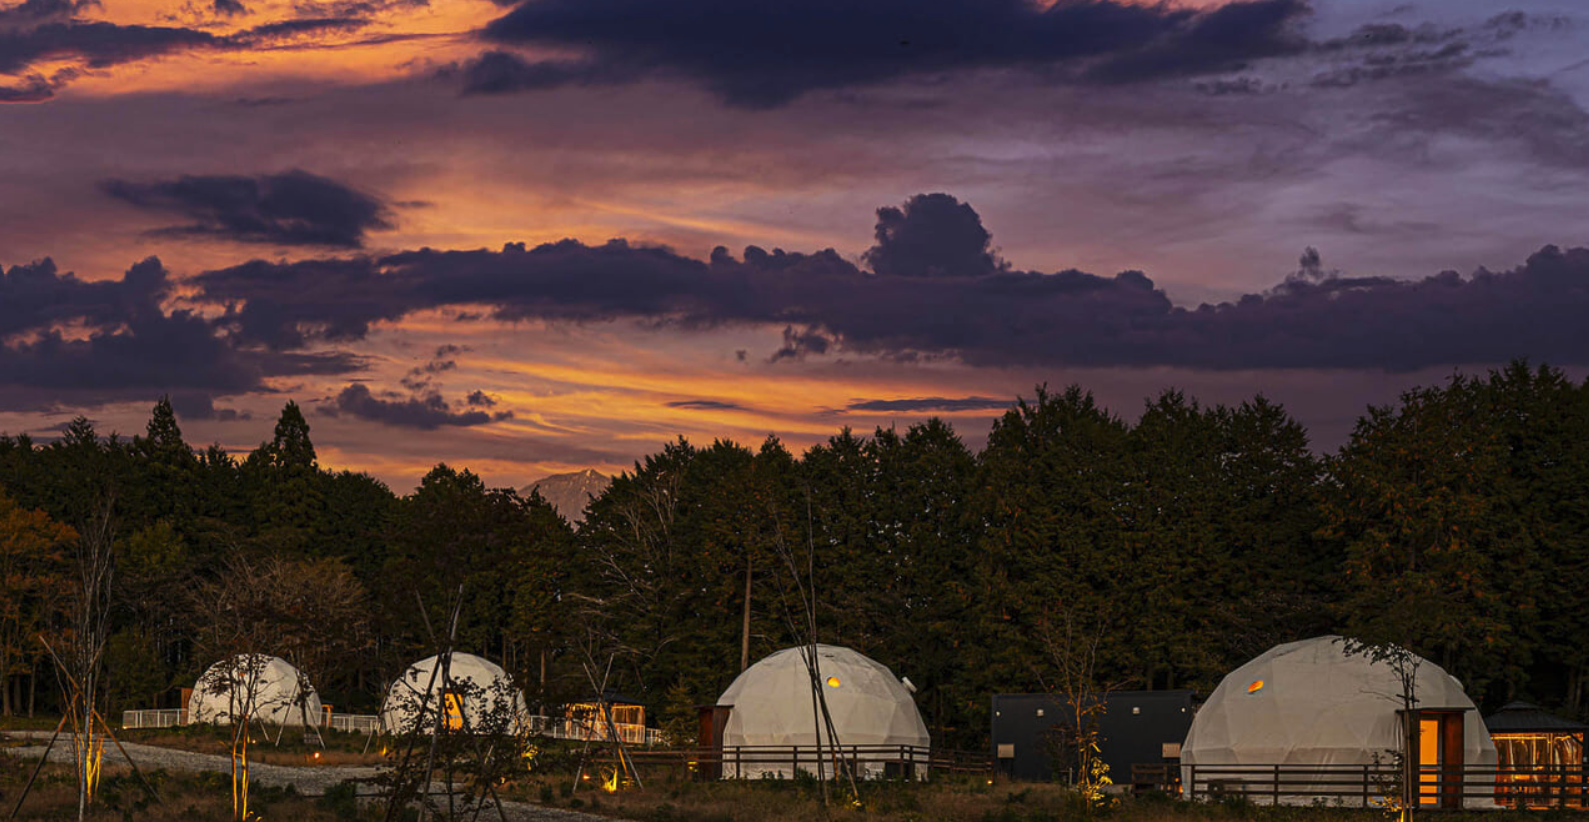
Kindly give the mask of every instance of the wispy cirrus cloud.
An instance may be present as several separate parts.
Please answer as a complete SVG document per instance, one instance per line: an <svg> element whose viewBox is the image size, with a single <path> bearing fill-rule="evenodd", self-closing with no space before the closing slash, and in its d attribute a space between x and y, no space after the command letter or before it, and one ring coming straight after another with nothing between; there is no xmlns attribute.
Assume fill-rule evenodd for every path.
<svg viewBox="0 0 1589 822"><path fill-rule="evenodd" d="M1013 404L1013 400L976 396L955 398L937 397L920 397L889 399L856 400L845 406L848 411L917 413L930 412L952 412L1005 410Z"/></svg>
<svg viewBox="0 0 1589 822"><path fill-rule="evenodd" d="M690 400L669 401L665 405L670 408L689 410L715 411L736 410L743 410L744 406L733 402L714 400L697 400Z"/></svg>

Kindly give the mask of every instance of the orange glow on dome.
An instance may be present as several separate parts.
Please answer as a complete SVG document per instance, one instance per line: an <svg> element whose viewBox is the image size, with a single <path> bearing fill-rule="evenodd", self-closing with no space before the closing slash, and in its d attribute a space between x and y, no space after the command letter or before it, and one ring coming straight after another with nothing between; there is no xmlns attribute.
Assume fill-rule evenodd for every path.
<svg viewBox="0 0 1589 822"><path fill-rule="evenodd" d="M840 686L841 682L839 678L835 676L830 676L827 680L827 684L828 686L836 688Z"/></svg>
<svg viewBox="0 0 1589 822"><path fill-rule="evenodd" d="M1247 692L1250 694L1256 693L1264 688L1265 684L1264 680L1254 680L1248 687Z"/></svg>

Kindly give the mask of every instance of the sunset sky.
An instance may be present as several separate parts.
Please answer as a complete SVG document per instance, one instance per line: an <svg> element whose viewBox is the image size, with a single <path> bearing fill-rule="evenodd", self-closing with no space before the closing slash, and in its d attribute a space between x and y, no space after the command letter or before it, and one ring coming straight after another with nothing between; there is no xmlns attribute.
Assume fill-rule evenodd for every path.
<svg viewBox="0 0 1589 822"><path fill-rule="evenodd" d="M264 440L286 399L304 406L323 465L369 471L404 493L437 461L471 468L499 486L586 466L613 473L677 436L756 443L773 433L798 450L834 433L945 416L978 448L992 419L1017 396L1078 381L1128 419L1161 388L1180 387L1207 403L1235 403L1262 391L1305 422L1318 449L1337 447L1360 412L1408 387L1528 356L1583 376L1589 355L1589 121L1589 5L1579 0L1273 0L1136 3L1120 0L327 0L30 0L0 9L0 431L49 438L78 413L124 436L140 432L155 399L171 395L189 440L242 452Z"/></svg>

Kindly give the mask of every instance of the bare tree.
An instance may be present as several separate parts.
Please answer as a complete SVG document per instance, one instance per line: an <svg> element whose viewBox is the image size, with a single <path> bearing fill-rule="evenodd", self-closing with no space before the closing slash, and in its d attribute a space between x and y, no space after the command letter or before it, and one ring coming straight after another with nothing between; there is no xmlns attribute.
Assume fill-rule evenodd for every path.
<svg viewBox="0 0 1589 822"><path fill-rule="evenodd" d="M829 802L823 748L825 740L832 753L835 779L842 773L847 781L852 803L859 803L859 793L852 761L839 756L840 739L828 707L820 666L818 634L818 615L819 603L815 571L815 532L809 489L806 489L806 533L804 557L800 556L786 539L782 521L776 509L771 512L774 525L773 548L778 561L773 576L778 585L781 611L790 634L800 639L801 656L807 671L813 706L814 737L817 745L817 778L821 788L825 814ZM798 611L789 604L790 596L798 598Z"/></svg>
<svg viewBox="0 0 1589 822"><path fill-rule="evenodd" d="M425 628L437 652L428 674L410 669L392 688L403 688L398 727L391 729L397 742L381 776L386 790L386 820L398 819L403 809L417 804L419 822L434 818L477 821L487 808L496 807L498 819L506 819L496 788L513 763L520 761L528 730L523 713L523 701L511 681L498 680L484 686L466 677L455 677L451 668L463 595L462 584L448 604L449 617L445 635L435 632L426 617ZM435 777L441 774L443 804L433 800ZM421 615L426 612L420 600Z"/></svg>
<svg viewBox="0 0 1589 822"><path fill-rule="evenodd" d="M198 650L208 657L223 660L205 673L198 686L227 696L231 739L233 807L235 820L247 819L248 808L250 724L267 711L275 712L281 706L261 704L265 672L272 650L281 639L283 628L275 586L266 583L258 569L235 552L222 566L219 576L195 584L189 595L189 606L197 624L204 627L198 637ZM292 695L301 707L307 684L300 680Z"/></svg>
<svg viewBox="0 0 1589 822"><path fill-rule="evenodd" d="M1105 788L1114 783L1100 754L1103 741L1098 722L1106 712L1108 693L1125 685L1127 681L1101 682L1098 675L1099 648L1112 622L1104 614L1083 614L1077 608L1062 605L1056 609L1056 618L1043 620L1039 627L1042 642L1048 653L1051 674L1042 678L1047 689L1062 705L1066 714L1060 730L1059 747L1069 765L1071 782L1090 807L1100 808L1110 803Z"/></svg>
<svg viewBox="0 0 1589 822"><path fill-rule="evenodd" d="M249 779L248 746L252 742L250 725L259 721L260 716L272 715L290 707L298 698L294 695L268 694L267 671L271 655L254 652L242 652L230 656L208 669L198 683L198 689L226 696L227 708L222 715L202 719L228 722L231 733L231 769L234 818L240 820L248 819Z"/></svg>
<svg viewBox="0 0 1589 822"><path fill-rule="evenodd" d="M312 682L324 682L339 664L374 645L369 630L369 608L365 588L341 560L294 561L270 558L259 567L254 586L261 597L263 617L274 630L273 649L296 668L300 677L297 706L304 725L318 730L322 718L308 716L307 698L313 691Z"/></svg>
<svg viewBox="0 0 1589 822"><path fill-rule="evenodd" d="M75 773L78 786L78 817L83 818L97 791L101 768L104 738L97 708L97 697L103 686L101 679L103 654L109 633L110 589L114 573L113 549L114 533L114 495L103 494L80 530L75 552L75 572L67 602L66 624L59 638L61 651L55 656L63 693L68 694L66 718L71 726Z"/></svg>
<svg viewBox="0 0 1589 822"><path fill-rule="evenodd" d="M1387 665L1396 677L1398 692L1386 695L1399 704L1402 723L1399 751L1392 751L1398 760L1397 811L1401 820L1410 820L1421 801L1418 747L1419 724L1418 671L1424 659L1399 643L1383 640L1373 642L1357 638L1340 638L1345 654L1365 656L1371 663Z"/></svg>

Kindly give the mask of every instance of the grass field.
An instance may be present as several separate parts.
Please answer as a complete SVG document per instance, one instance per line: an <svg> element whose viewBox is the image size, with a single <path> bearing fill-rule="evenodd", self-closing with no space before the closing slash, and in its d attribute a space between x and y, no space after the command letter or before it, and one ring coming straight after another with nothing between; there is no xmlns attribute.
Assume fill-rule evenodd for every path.
<svg viewBox="0 0 1589 822"><path fill-rule="evenodd" d="M1121 798L1115 808L1092 812L1063 786L1045 783L1014 783L967 777L936 779L930 783L879 782L860 785L859 805L853 803L846 789L830 786L830 801L825 810L815 781L679 782L652 781L644 790L603 791L595 785L570 793L570 776L528 779L510 786L504 797L642 822L798 822L827 819L839 822L1384 822L1392 818L1383 812L1355 809L1264 807L1235 802L1189 804L1162 794ZM1491 814L1441 814L1430 820L1504 822L1504 818Z"/></svg>
<svg viewBox="0 0 1589 822"><path fill-rule="evenodd" d="M194 822L230 822L232 815L230 784L225 774L174 774L158 771L147 775L163 801L151 802L140 783L125 769L107 768L102 778L97 802L93 805L87 818L107 822L190 820ZM250 807L260 820L287 819L296 822L349 822L363 818L349 793L309 799L289 790L267 788L255 785L250 791ZM51 763L44 768L15 818L21 820L76 820L77 808L76 786L71 766ZM10 814L36 762L0 756L0 814Z"/></svg>
<svg viewBox="0 0 1589 822"><path fill-rule="evenodd" d="M298 766L355 765L379 765L384 761L382 740L376 740L366 748L367 738L364 734L337 732L322 728L323 747L313 742L306 743L301 729L288 729L277 742L277 728L266 732L254 731L249 749L250 761L264 764ZM206 725L188 725L163 729L117 730L116 734L123 742L132 742L200 753L230 755L231 733L229 728Z"/></svg>
<svg viewBox="0 0 1589 822"><path fill-rule="evenodd" d="M810 778L789 781L699 782L663 770L649 775L645 789L602 790L599 770L575 789L573 773L581 758L576 743L542 743L532 771L513 772L499 789L503 799L644 822L981 822L1388 822L1386 813L1351 809L1258 807L1238 802L1188 804L1164 795L1122 797L1115 807L1101 812L1089 809L1066 787L1044 783L1014 783L982 776L946 775L925 783L893 782L861 783L857 802L843 785L830 785L825 806L820 785ZM226 775L155 772L152 777L164 801L151 804L137 781L123 769L108 766L93 820L231 820L230 786ZM364 754L364 735L326 733L326 749L304 744L301 734L286 734L278 745L259 736L251 747L252 761L279 765L382 764L383 743L379 739ZM326 798L303 797L290 789L251 788L251 807L260 819L288 819L294 822L329 822L377 818L372 808L359 809L350 793L338 790ZM43 820L76 818L76 791L68 766L47 765L17 818ZM222 727L189 727L117 733L126 741L189 751L226 755L230 737ZM9 814L35 762L0 756L0 815ZM1506 822L1516 811L1481 814L1435 814L1429 822ZM52 730L56 720L5 720L10 729ZM1589 814L1550 812L1551 816L1589 820Z"/></svg>

